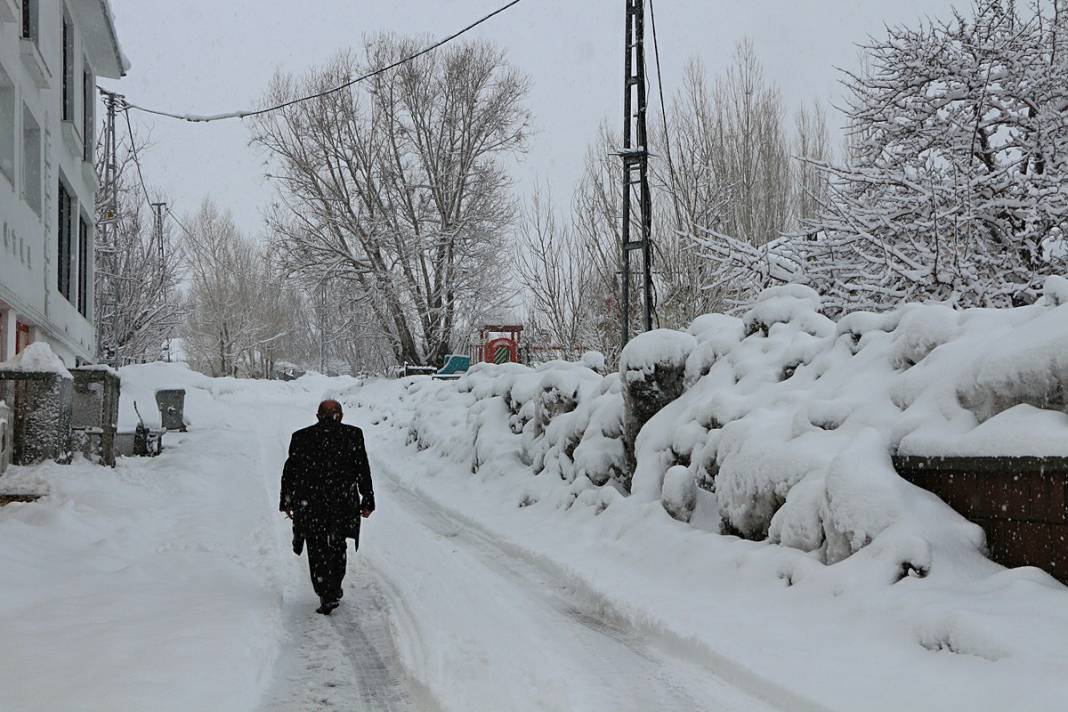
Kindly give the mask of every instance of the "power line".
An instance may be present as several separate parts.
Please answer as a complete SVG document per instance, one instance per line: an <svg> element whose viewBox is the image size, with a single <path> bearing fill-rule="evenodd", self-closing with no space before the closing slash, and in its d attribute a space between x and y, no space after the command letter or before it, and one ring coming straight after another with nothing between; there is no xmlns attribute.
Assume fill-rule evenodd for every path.
<svg viewBox="0 0 1068 712"><path fill-rule="evenodd" d="M672 155L671 140L667 120L663 88L660 57L657 35L654 4L653 0L648 0L649 4L651 25L653 40L656 72L657 76L659 99L661 109L666 155L668 165L673 201L677 222L681 224L681 214L676 193L676 178Z"/></svg>
<svg viewBox="0 0 1068 712"><path fill-rule="evenodd" d="M175 222L179 227L190 239L194 239L192 234L190 230L185 226L168 206L166 210L168 214Z"/></svg>
<svg viewBox="0 0 1068 712"><path fill-rule="evenodd" d="M139 182L146 200L150 206L154 204L148 192L144 179L136 143L129 114L130 105L122 96L109 91L103 90L114 101L121 102L131 146L131 153ZM165 211L188 237L193 237L191 232L175 214L167 203L156 203L163 206Z"/></svg>
<svg viewBox="0 0 1068 712"><path fill-rule="evenodd" d="M450 35L445 37L413 54L350 80L331 89L294 99L269 107L253 110L237 111L211 115L180 114L147 108L134 104L128 104L128 108L133 108L146 113L196 123L204 123L237 118L241 119L256 116L278 110L303 102L333 94L398 67L433 51L518 4L522 0L511 0L511 1Z"/></svg>
<svg viewBox="0 0 1068 712"><path fill-rule="evenodd" d="M130 141L131 152L141 188L148 204L151 205L153 201L150 196L144 180L136 143L129 114L129 105L124 104L123 111ZM115 95L118 98L122 98Z"/></svg>

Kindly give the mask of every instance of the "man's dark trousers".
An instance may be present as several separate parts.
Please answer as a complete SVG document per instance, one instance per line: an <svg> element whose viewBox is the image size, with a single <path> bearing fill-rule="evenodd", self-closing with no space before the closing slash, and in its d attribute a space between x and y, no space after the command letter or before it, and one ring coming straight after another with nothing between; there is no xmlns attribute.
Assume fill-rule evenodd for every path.
<svg viewBox="0 0 1068 712"><path fill-rule="evenodd" d="M310 573L315 593L322 599L331 601L340 599L342 595L342 582L345 575L347 560L347 542L344 535L336 533L311 535L306 541Z"/></svg>

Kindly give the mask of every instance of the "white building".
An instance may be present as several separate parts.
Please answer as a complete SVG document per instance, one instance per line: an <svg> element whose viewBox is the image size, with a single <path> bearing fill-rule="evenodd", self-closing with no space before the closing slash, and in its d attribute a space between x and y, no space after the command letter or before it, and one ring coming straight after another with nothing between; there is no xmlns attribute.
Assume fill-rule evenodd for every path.
<svg viewBox="0 0 1068 712"><path fill-rule="evenodd" d="M46 341L69 366L95 361L96 341L92 315L96 176L94 171L96 77L120 78L128 69L118 43L107 0L0 0L0 361L5 361L33 341Z"/></svg>

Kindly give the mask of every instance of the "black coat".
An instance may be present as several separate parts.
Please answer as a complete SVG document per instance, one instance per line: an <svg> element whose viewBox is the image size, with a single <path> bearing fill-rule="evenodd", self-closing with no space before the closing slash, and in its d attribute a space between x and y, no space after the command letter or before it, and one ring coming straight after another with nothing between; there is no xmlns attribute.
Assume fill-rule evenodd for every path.
<svg viewBox="0 0 1068 712"><path fill-rule="evenodd" d="M373 511L375 506L373 488L363 434L359 428L327 419L293 433L282 477L279 509L293 513L295 548L310 536L332 534L354 539L358 545L361 511Z"/></svg>

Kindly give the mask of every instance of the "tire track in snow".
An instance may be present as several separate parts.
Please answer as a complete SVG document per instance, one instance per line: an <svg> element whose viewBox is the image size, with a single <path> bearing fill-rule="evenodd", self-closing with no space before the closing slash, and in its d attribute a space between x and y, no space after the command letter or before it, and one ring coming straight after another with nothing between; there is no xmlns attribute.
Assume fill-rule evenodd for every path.
<svg viewBox="0 0 1068 712"><path fill-rule="evenodd" d="M318 602L307 579L306 558L290 558L288 524L275 521L270 538L285 561L279 567L283 604L282 622L286 633L281 654L274 667L273 680L261 706L262 712L306 712L310 710L367 710L377 712L433 712L437 707L426 693L410 680L400 666L393 639L387 600L375 583L375 576L350 549L343 604L329 617L315 613ZM305 409L296 410L272 421L251 418L257 425L257 466L262 471L273 503L291 431L306 425Z"/></svg>
<svg viewBox="0 0 1068 712"><path fill-rule="evenodd" d="M388 606L366 566L354 564L349 568L342 605L330 616L322 616L314 612L317 602L313 594L297 595L287 602L286 623L291 639L276 671L274 687L263 710L267 712L304 712L308 710L370 710L376 712L431 712L434 706L409 679L399 664L391 632Z"/></svg>
<svg viewBox="0 0 1068 712"><path fill-rule="evenodd" d="M587 709L700 711L769 710L769 700L718 676L689 655L668 655L651 636L615 615L606 601L562 575L551 565L506 544L462 516L448 510L398 481L381 461L374 462L378 492L412 520L404 530L423 538L417 530L422 527L460 557L453 565L478 566L484 570L467 569L462 575L493 582L488 588L499 597L503 591L516 616L532 620L548 638L540 642L547 655L564 655L572 662L566 685L581 691ZM421 604L409 581L390 581L387 576L381 583L398 599L393 605L402 616L408 608L407 598L414 608ZM493 635L523 639L522 625L514 631L489 632L484 640L475 635L481 653L491 657L504 651L494 648ZM409 637L419 638L419 621L402 621ZM471 606L491 608L496 601L471 601ZM545 701L544 709L559 709L560 700ZM441 559L442 575L448 576L449 560ZM528 700L531 709L543 709L537 700ZM522 684L518 681L499 680L502 685Z"/></svg>
<svg viewBox="0 0 1068 712"><path fill-rule="evenodd" d="M678 635L662 628L652 621L636 620L621 613L614 604L561 566L491 533L466 516L439 503L431 497L393 475L389 466L373 457L376 482L387 486L391 497L404 504L405 511L418 517L421 523L443 538L462 543L464 550L476 554L485 567L526 585L522 588L567 617L569 621L625 648L630 655L646 661L656 681L666 686L664 692L672 696L684 693L685 685L679 687L679 677L668 674L670 667L680 674L685 684L688 675L697 672L722 693L711 707L707 699L684 701L685 694L667 706L661 701L654 707L629 707L625 709L700 710L788 710L792 712L830 712L828 708L756 674L700 641Z"/></svg>

